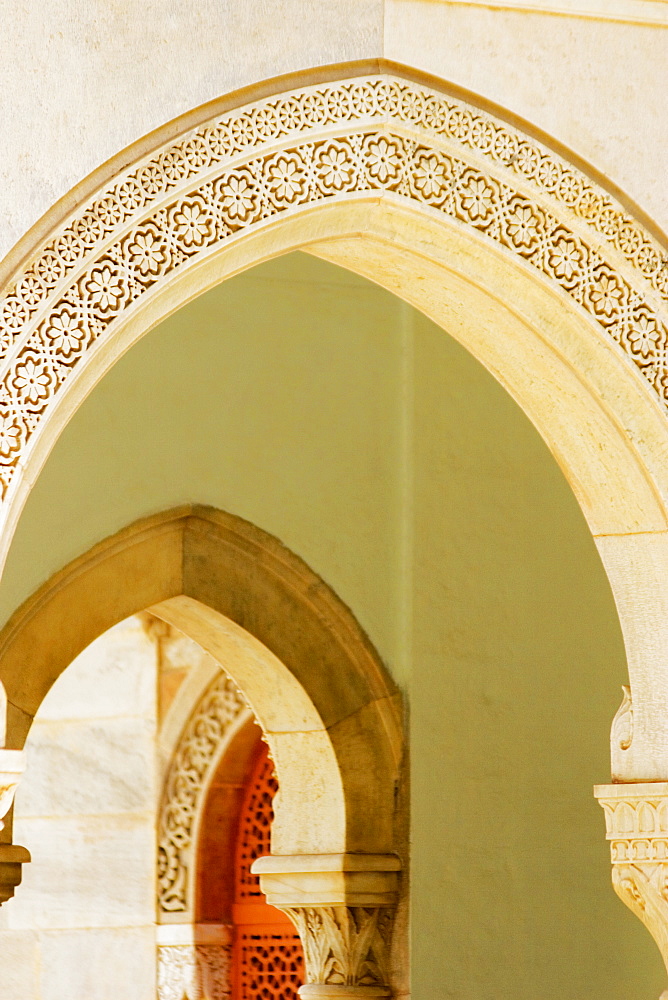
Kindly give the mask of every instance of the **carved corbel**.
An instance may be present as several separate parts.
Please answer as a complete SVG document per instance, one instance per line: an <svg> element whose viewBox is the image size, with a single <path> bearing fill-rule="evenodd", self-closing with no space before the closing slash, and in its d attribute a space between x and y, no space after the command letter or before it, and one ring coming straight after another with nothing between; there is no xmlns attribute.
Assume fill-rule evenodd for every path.
<svg viewBox="0 0 668 1000"><path fill-rule="evenodd" d="M668 782L653 782L638 784L618 784L595 786L594 793L605 812L607 835L611 847L612 881L617 894L645 925L656 941L668 970Z"/></svg>
<svg viewBox="0 0 668 1000"><path fill-rule="evenodd" d="M25 756L22 750L0 749L0 831L4 829L4 820L12 806L19 781L25 768ZM0 843L0 905L12 897L22 878L22 864L30 861L30 854L25 848L9 843Z"/></svg>
<svg viewBox="0 0 668 1000"><path fill-rule="evenodd" d="M391 996L388 973L390 944L397 893L399 859L392 855L317 855L289 857L274 856L257 859L251 870L260 876L260 883L269 903L285 912L297 928L304 949L307 983L298 990L302 1000L348 1000Z"/></svg>

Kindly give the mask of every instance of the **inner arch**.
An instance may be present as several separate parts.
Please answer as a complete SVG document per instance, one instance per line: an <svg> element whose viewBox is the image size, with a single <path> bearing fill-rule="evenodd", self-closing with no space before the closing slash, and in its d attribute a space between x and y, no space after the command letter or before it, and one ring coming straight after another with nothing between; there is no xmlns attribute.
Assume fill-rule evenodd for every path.
<svg viewBox="0 0 668 1000"><path fill-rule="evenodd" d="M607 771L607 732L625 674L624 652L611 593L587 525L568 484L539 435L497 382L440 328L375 285L307 256L285 257L226 282L180 311L127 352L85 401L59 439L28 501L7 568L5 600L49 574L45 553L60 565L138 516L194 498L233 511L276 535L309 562L353 610L411 702L413 768L413 989L417 995L481 995L488 992L534 1000L537 981L566 996L624 999L641 984L648 995L659 992L660 962L649 940L608 890L605 849L589 787Z"/></svg>

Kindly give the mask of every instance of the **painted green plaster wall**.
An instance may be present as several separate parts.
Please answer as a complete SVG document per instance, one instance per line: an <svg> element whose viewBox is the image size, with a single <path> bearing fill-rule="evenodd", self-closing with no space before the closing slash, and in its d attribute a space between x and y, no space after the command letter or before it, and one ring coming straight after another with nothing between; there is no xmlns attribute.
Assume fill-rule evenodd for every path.
<svg viewBox="0 0 668 1000"><path fill-rule="evenodd" d="M612 893L602 815L590 787L608 777L608 730L625 676L624 651L609 587L582 515L558 467L526 418L494 380L454 341L419 315L368 282L307 257L295 254L229 281L181 311L133 348L96 388L59 440L27 504L0 588L0 619L65 562L136 518L187 501L209 503L241 515L280 537L326 579L354 611L409 697L412 757L412 969L415 1000L539 1000L622 1000L657 997L665 983L659 954L648 935Z"/></svg>

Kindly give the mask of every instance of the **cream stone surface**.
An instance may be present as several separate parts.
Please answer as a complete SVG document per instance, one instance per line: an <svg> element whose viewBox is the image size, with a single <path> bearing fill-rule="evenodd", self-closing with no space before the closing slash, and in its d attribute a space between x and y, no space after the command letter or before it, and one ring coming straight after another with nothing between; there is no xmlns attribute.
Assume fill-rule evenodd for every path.
<svg viewBox="0 0 668 1000"><path fill-rule="evenodd" d="M156 653L139 619L129 619L98 639L73 662L47 694L25 749L28 775L14 809L13 837L31 844L33 859L24 869L23 891L0 909L0 966L4 972L0 995L23 996L25 1000L64 1000L82 996L107 1000L111 994L143 1000L155 994L154 878L155 874L156 728Z"/></svg>
<svg viewBox="0 0 668 1000"><path fill-rule="evenodd" d="M2 200L2 217L6 222L0 252L4 253L55 201L66 195L70 188L120 149L194 107L226 93L256 84L258 80L315 66L371 57L381 54L383 13L381 0L323 0L314 13L299 0L281 0L278 33L276 19L261 2L223 5L213 0L166 6L159 0L141 6L141 16L134 0L113 6L99 0L83 10L76 0L57 0L41 12L12 1L6 17L7 33L3 36L1 90L15 99L3 103L3 128L13 141L6 144L0 169L1 191L15 191L15 199ZM41 149L35 148L33 120L24 109L38 105L42 127ZM20 161L30 166L21 172L15 169ZM76 72L71 72L72 59L76 61Z"/></svg>
<svg viewBox="0 0 668 1000"><path fill-rule="evenodd" d="M566 13L570 5L591 10L594 20L517 10L490 10L488 5L402 0L365 0L353 3L322 0L315 9L298 0L284 0L280 9L281 29L259 1L222 7L211 1L170 6L167 16L161 3L143 5L141 19L133 16L133 5L113 7L97 1L82 14L76 0L59 0L41 14L30 10L8 17L2 45L2 90L15 99L3 102L5 129L13 142L7 143L1 168L5 229L0 252L6 252L39 216L105 159L169 120L205 102L273 76L356 59L386 58L433 73L481 95L534 123L589 160L640 203L665 228L668 218L659 180L666 153L665 131L661 127L661 97L665 84L666 30L608 20L621 3L576 4L556 1L549 6ZM663 4L628 0L620 7L661 22ZM35 135L29 106L40 107L39 140ZM636 85L626 86L628 70ZM77 73L67 70L75 58Z"/></svg>
<svg viewBox="0 0 668 1000"><path fill-rule="evenodd" d="M489 9L495 4L473 5L424 0L386 0L384 57L443 77L523 118L593 165L646 212L665 231L668 227L668 209L661 182L668 153L661 94L667 83L668 33L665 28L665 4L659 6L664 26L613 22L614 0L602 0L602 18L581 19L524 10ZM565 5L556 0L551 6L564 11Z"/></svg>
<svg viewBox="0 0 668 1000"><path fill-rule="evenodd" d="M2 968L3 1000L24 1000L28 998L40 1000L40 954L39 933L32 931L12 931L2 930L0 940L0 952Z"/></svg>
<svg viewBox="0 0 668 1000"><path fill-rule="evenodd" d="M87 646L68 667L59 679L58 692L53 698L47 695L40 705L40 724L51 720L59 724L80 719L84 721L110 719L145 718L153 713L155 700L154 649L139 619L122 622L107 632L108 640ZM48 737L49 726L40 726ZM66 705L66 716L62 715Z"/></svg>
<svg viewBox="0 0 668 1000"><path fill-rule="evenodd" d="M93 719L85 729L66 723L51 722L41 725L30 736L31 781L26 784L21 800L23 814L37 817L74 814L96 815L145 809L153 791L154 777L147 763L154 758L155 732L150 720L123 719ZM60 789L63 781L72 789L65 801Z"/></svg>
<svg viewBox="0 0 668 1000"><path fill-rule="evenodd" d="M658 534L646 533L597 537L596 542L610 577L625 637L629 671L631 679L632 728L625 741L628 745L624 747L618 742L612 746L613 780L623 781L633 769L632 761L640 739L646 748L646 755L649 766L643 770L648 780L661 781L664 776L663 768L657 763L664 741L663 734L656 724L668 711L668 672L666 668L666 625L668 613L668 596L656 587L648 591L645 574L648 566L653 567L655 578L660 581L668 580L668 532ZM627 609L635 611L634 621L625 613ZM652 767L649 761L656 761L656 766Z"/></svg>
<svg viewBox="0 0 668 1000"><path fill-rule="evenodd" d="M393 906L397 898L397 872L401 866L399 859L392 855L360 855L271 856L258 859L253 865L253 872L261 876L261 884L270 904L278 906L336 905L343 904L361 906Z"/></svg>
<svg viewBox="0 0 668 1000"><path fill-rule="evenodd" d="M9 0L0 47L0 256L0 481L0 563L9 552L0 607L0 825L0 991L42 1000L227 999L230 955L224 932L183 928L193 909L193 860L208 783L221 758L235 756L238 781L254 732L247 700L265 729L280 780L270 858L257 865L300 931L308 970L301 998L409 996L408 903L415 996L533 998L537 981L564 997L658 994L653 956L597 895L599 862L586 801L610 720L613 781L595 791L606 811L616 892L654 936L668 966L666 782L668 778L668 206L665 197L668 6L660 0L329 0L315 9L302 0L141 4L58 0L39 10ZM215 299L215 286L296 249L321 258L304 268L340 266L374 282L381 311L346 317L332 302L358 294L350 273L324 307L342 358L319 336L321 321L298 274L288 325L281 326L279 281ZM143 415L113 436L132 397L117 386L100 426L88 422L91 399L141 355L141 337L183 316L178 389L165 390L162 351L150 354ZM197 362L196 298L218 303L218 333L225 346ZM444 330L481 362L528 416L566 477L528 436L499 385L481 379ZM91 454L75 447L67 476L59 446L77 424L89 429ZM223 692L214 661L228 668L244 696ZM156 944L155 901L175 922ZM255 340L264 307L266 293L273 340ZM26 736L29 767L11 811ZM41 488L49 513L30 519ZM135 467L135 434L150 443ZM411 795L403 723L411 742ZM178 791L187 771L196 794ZM2 978L10 953L21 967Z"/></svg>
<svg viewBox="0 0 668 1000"><path fill-rule="evenodd" d="M639 222L624 214L622 206L585 176L520 131L484 115L462 103L398 78L382 76L351 84L344 105L331 87L297 91L290 100L334 107L333 116L346 122L370 114L376 132L355 138L347 134L337 137L342 157L351 157L355 141L364 150L364 169L350 189L365 208L377 212L378 228L395 228L405 227L405 250L414 255L416 295L405 289L402 294L472 346L471 317L476 315L482 358L521 402L558 455L596 535L665 528L663 473L654 478L660 463L650 456L646 467L629 441L619 430L630 393L638 389L638 374L649 384L636 398L636 421L653 431L658 416L655 397L664 398L660 352L663 280L657 267L660 251ZM174 295L191 295L206 288L228 240L232 250L246 242L246 264L262 259L262 239L272 241L271 254L294 246L295 233L308 243L320 242L325 234L321 222L314 233L311 214L302 207L332 194L328 155L317 146L285 146L281 141L281 151L248 161L244 169L271 191L273 222L253 231L255 195L244 195L238 206L232 191L248 189L247 173L224 173L215 179L232 223L218 232L212 221L200 223L195 238L183 221L193 212L213 220L210 183L190 192L185 200L166 207L168 223L160 212L141 224L145 229L126 231L125 217L112 228L112 234L132 257L129 267L144 273L146 266L136 248L169 226L192 255L190 266L174 274L174 263L160 251L165 277L138 288L141 305L126 305L125 277L113 278L114 269L98 245L87 261L88 268L64 300L54 301L51 330L59 327L79 300L106 312L96 337L117 325L115 356L146 328L151 309L155 318L174 307ZM91 362L80 366L55 401L46 399L59 389L47 368L35 370L36 385L24 400L35 362L29 359L29 339L23 348L17 347L9 384L17 395L10 405L34 410L32 394L45 399L39 416L32 416L11 433L25 437L26 465L22 465L21 446L5 474L8 485L5 540L9 538L30 486L64 422L102 373L100 342L90 350ZM658 763L645 732L663 733L666 721L647 707L650 721L639 730L624 778L640 778L666 766ZM276 129L293 128L293 117L282 123L287 107L255 103L235 125L253 145L266 137L258 124L269 114ZM143 178L147 169L162 170L172 156L186 157L196 173L209 163L197 151L210 133L199 129L179 146L166 147L164 154L136 174ZM302 181L289 182L289 196L281 193L280 171L288 168L301 176L313 156L318 172L318 189L307 193ZM381 96L387 89L395 121L375 120L366 96L369 89ZM527 337L518 355L509 354L498 329L516 325ZM424 131L416 130L427 151L414 155L413 122L415 107L439 109L425 118ZM432 123L435 113L463 125L450 126L457 160ZM445 171L457 173L462 162L467 164L467 184L456 180L457 198L445 197ZM515 176L525 170L517 150L524 148L541 163L541 170L527 169L535 184ZM417 261L426 254L441 279L430 286L420 280L424 266ZM346 225L347 200L339 197L334 213L326 211L329 224ZM81 215L53 245L58 248L65 239L83 241L77 234L89 216ZM620 230L629 231L644 254L629 249L627 237L612 240L609 220ZM485 221L497 197L507 233ZM380 258L367 273L391 287ZM525 252L545 226L545 252ZM355 249L328 258L352 266L358 255ZM121 198L140 182L128 175L118 188ZM35 305L22 307L27 335L36 320L28 318ZM555 295L564 309L566 337L562 336ZM7 298L8 324L21 302ZM439 222L430 205L438 194L443 219ZM657 431L661 451L666 451L665 421ZM329 230L329 237L350 238L351 229ZM625 366L613 342L615 338L629 356ZM219 145L227 156L232 150L224 132ZM374 224L367 219L361 244L370 237ZM661 582L647 580L647 593L661 590ZM557 350L566 344L570 356L565 366ZM583 413L573 420L573 403L579 398ZM411 214L422 222L422 230L406 224ZM525 221L517 222L519 212L531 215L530 234ZM522 316L514 316L510 301L522 303ZM451 299L464 306L459 316L452 314ZM591 320L575 335L584 310ZM52 250L42 248L38 263L44 264ZM107 367L115 360L112 351L105 351L104 363ZM17 284L17 297L26 281L37 280L26 275ZM214 121L209 130L228 129L228 124ZM624 486L630 502L626 505L619 495ZM424 233L431 228L434 238L427 244ZM516 255L511 268L507 259L509 250ZM287 209L288 221L279 221L278 215ZM636 369L632 377L627 362L632 359ZM485 242L479 231L484 230L493 238ZM567 406L552 398L557 390ZM479 138L481 134L495 135L494 141ZM643 760L651 755L654 761L645 768ZM236 266L227 253L227 269ZM455 295L446 293L448 278ZM462 271L453 275L455 259ZM590 250L580 239L588 240L595 249ZM512 286L524 285L521 295ZM271 720L260 720L271 730ZM103 308L101 295L110 300ZM603 206L592 213L591 204ZM63 378L69 377L66 363Z"/></svg>
<svg viewBox="0 0 668 1000"><path fill-rule="evenodd" d="M102 929L90 928L53 932L45 932L40 935L41 957L41 973L40 992L34 994L34 1000L63 1000L70 997L84 997L91 1000L108 1000L116 994L128 1000L146 1000L155 996L155 933L153 927L119 927ZM109 992L113 983L114 994Z"/></svg>

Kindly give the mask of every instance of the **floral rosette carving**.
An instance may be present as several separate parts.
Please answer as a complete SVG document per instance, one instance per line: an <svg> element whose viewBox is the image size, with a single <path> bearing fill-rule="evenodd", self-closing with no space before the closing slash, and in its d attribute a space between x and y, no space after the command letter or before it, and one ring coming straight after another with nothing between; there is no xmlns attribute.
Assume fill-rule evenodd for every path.
<svg viewBox="0 0 668 1000"><path fill-rule="evenodd" d="M247 228L298 207L340 197L381 191L415 202L471 228L528 264L567 295L617 343L665 406L668 402L668 336L665 322L668 300L668 260L665 250L611 196L552 150L488 113L423 85L380 74L339 83L319 85L264 99L207 122L125 169L63 223L16 275L0 301L0 350L5 370L0 375L0 406L7 422L3 449L0 443L0 486L4 493L53 400L97 340L106 335L128 307L176 271Z"/></svg>

